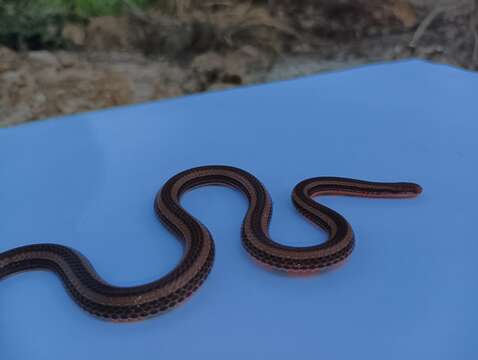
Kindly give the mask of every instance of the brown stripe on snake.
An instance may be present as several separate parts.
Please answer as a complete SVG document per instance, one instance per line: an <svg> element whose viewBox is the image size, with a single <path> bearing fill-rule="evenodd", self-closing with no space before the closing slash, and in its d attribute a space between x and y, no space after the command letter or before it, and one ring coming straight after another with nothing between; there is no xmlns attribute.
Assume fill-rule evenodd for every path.
<svg viewBox="0 0 478 360"><path fill-rule="evenodd" d="M227 166L204 166L183 171L168 180L156 197L154 206L160 220L185 243L184 255L178 265L164 277L144 285L129 287L119 287L108 284L96 273L86 258L73 249L58 244L38 244L19 247L0 254L0 279L24 270L44 269L53 271L60 277L71 296L83 309L100 318L113 321L133 321L143 319L172 309L193 294L207 278L214 260L214 242L207 228L187 212L180 204L180 198L186 192L196 187L214 184L229 186L242 191L248 198L249 206L242 225L242 242L248 253L262 264L274 269L291 273L307 274L333 267L346 259L354 248L354 236L351 226L340 214L314 201L313 197L320 195L341 195L384 198L403 198L414 197L421 193L421 186L411 183L379 183L334 177L320 177L304 180L295 187L292 194L292 200L297 209L308 219L329 233L328 241L318 245L303 247L286 246L273 241L269 235L269 225L272 214L272 201L264 186L252 175L244 170Z"/></svg>

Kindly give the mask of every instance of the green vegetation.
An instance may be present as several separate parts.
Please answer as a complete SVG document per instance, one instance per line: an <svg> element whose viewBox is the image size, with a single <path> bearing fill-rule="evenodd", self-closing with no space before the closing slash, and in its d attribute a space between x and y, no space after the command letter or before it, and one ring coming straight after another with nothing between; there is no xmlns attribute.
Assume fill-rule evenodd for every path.
<svg viewBox="0 0 478 360"><path fill-rule="evenodd" d="M44 3L52 8L56 7L61 8L69 7L76 15L85 17L94 16L120 14L127 3L141 8L146 6L153 1L149 0L131 0L127 1L121 0L43 0Z"/></svg>
<svg viewBox="0 0 478 360"><path fill-rule="evenodd" d="M37 11L41 12L39 15L46 12L50 13L67 14L85 17L105 15L111 15L120 13L125 7L128 4L142 8L153 2L153 0L0 0L0 11L11 11L16 12L20 15L25 12L30 13Z"/></svg>
<svg viewBox="0 0 478 360"><path fill-rule="evenodd" d="M0 43L15 48L29 48L60 47L64 45L61 36L62 26L67 22L85 22L88 17L104 15L117 15L128 9L128 5L143 8L154 2L160 3L160 0L44 0L0 0Z"/></svg>

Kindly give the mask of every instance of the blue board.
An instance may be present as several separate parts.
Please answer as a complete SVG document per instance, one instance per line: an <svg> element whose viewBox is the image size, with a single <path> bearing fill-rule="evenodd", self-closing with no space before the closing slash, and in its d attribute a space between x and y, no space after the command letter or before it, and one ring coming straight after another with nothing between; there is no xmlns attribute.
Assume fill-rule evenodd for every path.
<svg viewBox="0 0 478 360"><path fill-rule="evenodd" d="M322 202L345 215L355 230L357 245L349 261L339 269L317 276L296 279L263 270L250 260L240 245L240 224L248 204L241 194L226 188L202 188L187 194L182 204L211 230L217 244L217 257L211 276L190 301L165 315L138 323L116 324L99 321L81 310L69 297L54 274L42 272L23 273L0 282L0 344L2 360L101 359L293 359L478 359L478 239L477 235L478 171L478 75L452 68L414 61L367 67L284 82L65 117L0 131L0 252L27 243L52 242L74 247L89 258L101 276L111 283L125 286L146 283L170 271L181 257L181 244L158 222L152 209L154 194L169 177L189 167L208 164L229 164L253 172L268 187L275 205L270 234L285 244L310 245L324 240L326 236L296 214L289 196L294 185L307 177L333 175L380 181L414 181L424 186L423 196L412 200L388 200L324 197Z"/></svg>

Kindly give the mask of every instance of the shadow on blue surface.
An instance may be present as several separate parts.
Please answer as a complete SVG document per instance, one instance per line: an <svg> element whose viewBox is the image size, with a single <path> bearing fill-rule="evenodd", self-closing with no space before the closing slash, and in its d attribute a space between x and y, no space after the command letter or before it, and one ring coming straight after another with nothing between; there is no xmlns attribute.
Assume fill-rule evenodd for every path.
<svg viewBox="0 0 478 360"><path fill-rule="evenodd" d="M187 304L165 315L140 323L117 325L95 320L74 304L53 274L27 272L0 282L0 347L3 359L165 358L180 359L193 356L238 359L284 359L306 357L334 359L366 358L375 359L431 358L436 359L477 359L478 309L476 210L478 197L476 157L478 153L477 74L416 61L360 68L345 72L80 115L0 131L0 251L28 243L53 242L74 247L87 256L105 279L117 285L131 285L150 281L170 270L181 257L181 244L158 223L151 207L155 193L168 178L180 170L204 164L229 164L253 172L269 189L275 205L270 234L280 242L306 246L325 239L325 235L303 221L295 212L289 198L293 185L306 177L332 175L383 181L413 181L422 185L425 193L416 200L374 200L337 197L321 200L344 215L354 227L358 244L349 261L340 269L317 277L289 278L267 272L252 263L240 245L240 224L248 203L239 193L223 188L204 188L185 195L184 206L209 227L217 244L217 259L209 280Z"/></svg>

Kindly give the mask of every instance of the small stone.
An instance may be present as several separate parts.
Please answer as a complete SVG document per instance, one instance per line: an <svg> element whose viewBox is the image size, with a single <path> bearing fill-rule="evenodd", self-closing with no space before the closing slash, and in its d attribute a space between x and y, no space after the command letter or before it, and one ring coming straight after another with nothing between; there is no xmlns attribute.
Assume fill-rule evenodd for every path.
<svg viewBox="0 0 478 360"><path fill-rule="evenodd" d="M405 27L409 28L414 26L417 22L417 17L415 12L411 4L403 0L395 0L392 6L392 11L395 16L400 20Z"/></svg>
<svg viewBox="0 0 478 360"><path fill-rule="evenodd" d="M53 84L57 82L58 75L58 71L53 67L47 67L43 69L41 70L43 71L36 72L34 75L36 79L40 84L44 85Z"/></svg>
<svg viewBox="0 0 478 360"><path fill-rule="evenodd" d="M191 77L190 78L181 84L181 90L186 94L190 94L195 93L201 91L201 84L195 78Z"/></svg>
<svg viewBox="0 0 478 360"><path fill-rule="evenodd" d="M79 60L77 56L71 53L64 51L59 51L56 55L60 63L63 68L70 68L75 66L79 64Z"/></svg>
<svg viewBox="0 0 478 360"><path fill-rule="evenodd" d="M41 113L46 110L47 102L47 97L42 93L37 93L39 94L35 94L31 100L31 107L33 112L36 113Z"/></svg>
<svg viewBox="0 0 478 360"><path fill-rule="evenodd" d="M17 64L18 60L18 57L16 53L8 48L4 47L0 47L0 73L6 71L13 70Z"/></svg>
<svg viewBox="0 0 478 360"><path fill-rule="evenodd" d="M52 67L56 68L60 67L60 63L58 59L55 55L48 51L33 51L28 54L28 59L32 61L34 66L45 67Z"/></svg>
<svg viewBox="0 0 478 360"><path fill-rule="evenodd" d="M0 124L5 125L12 125L14 124L23 122L27 120L31 120L33 118L33 114L31 109L29 105L24 103L20 104L19 104L13 108L10 109L4 119L1 119L1 123Z"/></svg>
<svg viewBox="0 0 478 360"><path fill-rule="evenodd" d="M267 54L252 46L245 46L226 55L225 62L225 72L230 75L235 75L242 79L242 83L252 82L256 71L265 71L271 64L271 59Z"/></svg>
<svg viewBox="0 0 478 360"><path fill-rule="evenodd" d="M7 71L0 79L2 80L2 84L7 84L15 83L20 81L21 75L19 72L13 71Z"/></svg>
<svg viewBox="0 0 478 360"><path fill-rule="evenodd" d="M38 91L37 85L33 77L29 76L26 69L19 69L14 71L8 71L0 74L0 126L16 123L27 120L31 120L33 117L33 113L30 104L31 104L31 100Z"/></svg>
<svg viewBox="0 0 478 360"><path fill-rule="evenodd" d="M210 52L198 56L193 60L192 65L193 70L198 72L203 73L215 70L220 70L224 68L224 58L218 54L214 52Z"/></svg>
<svg viewBox="0 0 478 360"><path fill-rule="evenodd" d="M217 83L213 84L207 88L207 91L217 91L224 90L232 88L234 88L236 85L224 83Z"/></svg>
<svg viewBox="0 0 478 360"><path fill-rule="evenodd" d="M86 29L86 33L85 46L90 49L99 50L107 50L118 49L123 50L129 48L129 20L125 17L102 16L91 19Z"/></svg>
<svg viewBox="0 0 478 360"><path fill-rule="evenodd" d="M64 26L62 32L62 37L67 40L73 44L77 46L82 46L85 44L86 34L85 29L81 26L77 24L75 24L69 23Z"/></svg>
<svg viewBox="0 0 478 360"><path fill-rule="evenodd" d="M56 103L57 107L57 110L62 114L71 114L73 113L87 110L87 108L88 102L83 99L76 99L70 98L72 99L65 99L64 101Z"/></svg>
<svg viewBox="0 0 478 360"><path fill-rule="evenodd" d="M169 63L160 63L160 69L164 69L160 75L160 79L162 83L166 83L166 85L175 84L181 83L187 80L188 75L184 69L178 66L172 65Z"/></svg>

